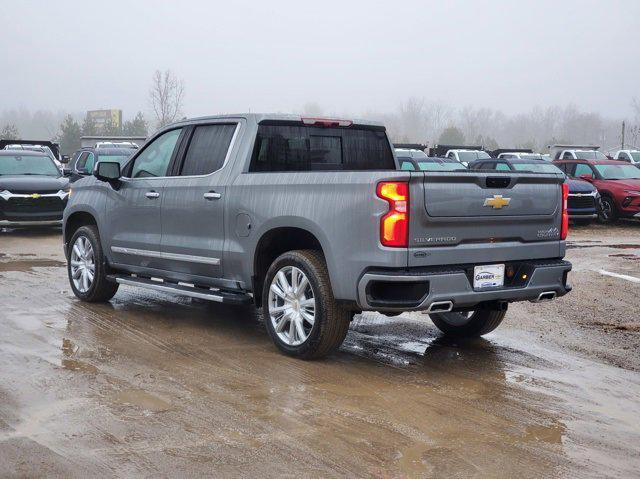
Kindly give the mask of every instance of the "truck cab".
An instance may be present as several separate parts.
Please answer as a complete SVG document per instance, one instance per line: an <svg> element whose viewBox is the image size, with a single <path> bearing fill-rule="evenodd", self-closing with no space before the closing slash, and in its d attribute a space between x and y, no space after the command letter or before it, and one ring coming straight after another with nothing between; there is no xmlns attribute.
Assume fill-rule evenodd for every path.
<svg viewBox="0 0 640 479"><path fill-rule="evenodd" d="M640 168L640 150L625 149L627 150L619 150L615 153L614 158L615 160L624 161L628 163L634 164L636 166Z"/></svg>

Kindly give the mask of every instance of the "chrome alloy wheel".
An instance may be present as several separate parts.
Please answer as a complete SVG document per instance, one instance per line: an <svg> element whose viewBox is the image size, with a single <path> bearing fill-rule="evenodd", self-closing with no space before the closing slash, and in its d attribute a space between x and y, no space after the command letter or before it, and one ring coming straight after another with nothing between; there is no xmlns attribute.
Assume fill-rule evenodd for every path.
<svg viewBox="0 0 640 479"><path fill-rule="evenodd" d="M314 293L307 277L301 270L293 266L285 266L279 270L272 280L269 291L268 304L269 314L271 323L279 339L289 346L296 346L305 342L308 338L314 325L316 305Z"/></svg>
<svg viewBox="0 0 640 479"><path fill-rule="evenodd" d="M95 265L94 252L91 244L88 238L84 236L80 236L76 239L71 252L70 263L71 277L74 285L77 290L82 293L86 293L90 288L94 280L95 270Z"/></svg>

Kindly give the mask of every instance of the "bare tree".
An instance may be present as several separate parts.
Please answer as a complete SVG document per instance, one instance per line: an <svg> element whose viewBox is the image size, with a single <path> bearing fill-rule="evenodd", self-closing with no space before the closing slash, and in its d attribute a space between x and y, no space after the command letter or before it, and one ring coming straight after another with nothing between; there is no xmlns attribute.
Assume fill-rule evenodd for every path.
<svg viewBox="0 0 640 479"><path fill-rule="evenodd" d="M0 139L11 140L17 140L20 135L18 129L15 124L6 124L0 131Z"/></svg>
<svg viewBox="0 0 640 479"><path fill-rule="evenodd" d="M184 96L184 82L176 77L170 70L166 70L164 73L157 69L153 75L150 96L151 103L157 123L157 127L160 128L176 120L182 111Z"/></svg>

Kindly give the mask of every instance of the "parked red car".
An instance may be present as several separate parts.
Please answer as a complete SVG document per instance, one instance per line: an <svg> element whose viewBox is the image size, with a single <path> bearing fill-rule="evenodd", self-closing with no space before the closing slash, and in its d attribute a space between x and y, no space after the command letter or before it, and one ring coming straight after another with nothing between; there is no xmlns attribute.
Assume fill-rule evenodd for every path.
<svg viewBox="0 0 640 479"><path fill-rule="evenodd" d="M635 217L640 218L640 169L626 162L610 160L587 160L583 159L567 160L560 159L553 162L570 177L582 179L591 182L598 190L601 196L602 206L600 214L601 221L608 223L614 221L620 217Z"/></svg>

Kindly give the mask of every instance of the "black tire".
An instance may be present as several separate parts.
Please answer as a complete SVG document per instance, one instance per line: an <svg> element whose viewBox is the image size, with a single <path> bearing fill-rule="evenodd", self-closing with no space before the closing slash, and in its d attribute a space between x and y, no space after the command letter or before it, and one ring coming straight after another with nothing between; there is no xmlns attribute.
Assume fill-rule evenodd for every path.
<svg viewBox="0 0 640 479"><path fill-rule="evenodd" d="M492 331L498 327L506 315L506 311L491 310L485 309L473 310L470 317L465 321L461 313L452 312L448 313L439 313L429 314L436 327L446 335L456 337L479 337Z"/></svg>
<svg viewBox="0 0 640 479"><path fill-rule="evenodd" d="M284 253L275 260L270 267L264 279L262 301L263 315L267 331L278 348L285 354L303 359L315 359L323 357L338 349L345 339L349 326L352 313L340 307L336 302L334 298L324 257L318 250L295 250ZM315 301L315 320L305 341L298 345L291 345L280 339L275 329L269 310L269 294L272 282L277 273L282 269L291 266L301 270L306 276L311 287Z"/></svg>
<svg viewBox="0 0 640 479"><path fill-rule="evenodd" d="M618 218L618 214L616 205L614 200L609 196L602 196L601 201L601 208L599 214L599 219L601 223L608 224L615 222Z"/></svg>
<svg viewBox="0 0 640 479"><path fill-rule="evenodd" d="M592 219L575 219L571 221L578 226L587 226L591 224L592 223Z"/></svg>
<svg viewBox="0 0 640 479"><path fill-rule="evenodd" d="M76 297L85 302L105 302L111 299L117 292L119 284L107 280L108 268L96 227L92 225L79 227L72 237L69 243L67 258L68 256L67 266L69 282ZM89 242L93 250L94 263L95 267L94 276L93 280L87 291L80 291L74 283L72 276L72 249L79 237L85 237Z"/></svg>

